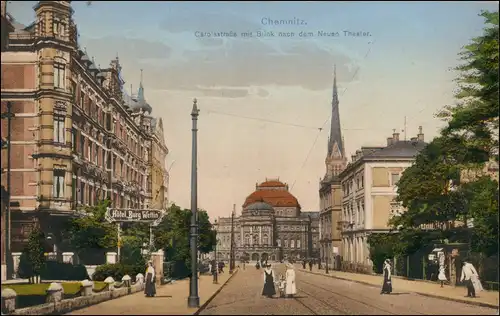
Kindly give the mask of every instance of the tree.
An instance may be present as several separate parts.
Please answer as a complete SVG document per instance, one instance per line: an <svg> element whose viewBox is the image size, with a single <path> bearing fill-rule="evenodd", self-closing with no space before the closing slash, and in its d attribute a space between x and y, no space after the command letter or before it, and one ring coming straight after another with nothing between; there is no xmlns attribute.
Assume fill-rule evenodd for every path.
<svg viewBox="0 0 500 316"><path fill-rule="evenodd" d="M186 269L190 269L191 256L190 249L190 235L191 211L187 209L183 209L178 206L173 204L168 210L161 223L155 229L155 248L164 250L169 261L180 261L185 263ZM215 244L215 236L207 212L203 210L198 210L198 235L199 245L198 250L202 253L206 253L210 252Z"/></svg>
<svg viewBox="0 0 500 316"><path fill-rule="evenodd" d="M446 107L440 115L448 121L448 126L444 129L443 134L462 135L467 141L468 147L485 150L498 161L499 94L498 96L499 84L499 17L498 12L483 11L480 15L485 19L485 27L481 36L472 39L471 43L465 46L460 54L463 63L455 69L460 72L457 80L459 87L456 97L459 103L454 107Z"/></svg>
<svg viewBox="0 0 500 316"><path fill-rule="evenodd" d="M110 204L109 200L100 201L97 206L87 207L83 209L84 215L73 219L69 221L65 234L72 248L76 251L83 262L87 264L96 263L104 259L104 252L117 247L117 231L116 224L107 222L105 218L107 208Z"/></svg>
<svg viewBox="0 0 500 316"><path fill-rule="evenodd" d="M30 233L27 245L22 254L20 258L20 261L18 269L18 273L19 277L24 278L28 278L30 281L30 283L35 283L39 278L41 272L45 264L45 257L44 253L45 237L43 232L37 227Z"/></svg>

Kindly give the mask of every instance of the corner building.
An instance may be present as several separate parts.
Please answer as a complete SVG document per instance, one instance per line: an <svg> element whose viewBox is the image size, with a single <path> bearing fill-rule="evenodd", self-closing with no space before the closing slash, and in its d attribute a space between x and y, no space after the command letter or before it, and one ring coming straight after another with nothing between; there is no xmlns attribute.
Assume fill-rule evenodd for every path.
<svg viewBox="0 0 500 316"><path fill-rule="evenodd" d="M7 102L11 102L13 115L11 134L11 205L12 233L11 240L12 252L21 251L34 225L38 223L44 232L55 234L55 252L67 251L59 233L64 222L70 217L75 215L81 206L94 205L106 198L111 199L113 206L119 208L148 208L164 206L165 191L168 187L168 176L165 167L165 158L168 152L163 136L162 120L151 117L152 108L146 101L142 78L136 95L125 93L121 67L118 57L110 62L109 67L101 68L86 52L79 49L77 38L77 26L73 23L70 1L39 1L35 6L36 20L27 27L18 23L6 12L6 1L2 1L2 20L10 26L1 32L8 32L8 44L2 48L1 63L1 113L7 112ZM2 169L7 169L7 151L2 149ZM2 138L8 134L6 120L2 120ZM2 186L6 185L5 172L2 178Z"/></svg>
<svg viewBox="0 0 500 316"><path fill-rule="evenodd" d="M319 250L319 212L302 212L299 202L289 191L288 185L276 179L267 179L263 183L257 184L254 192L247 197L242 207L241 216L234 217L234 242L235 260L246 257L253 261L262 260L300 259L314 256ZM217 224L217 234L219 242L217 249L217 257L223 260L229 260L230 256L231 236L231 217L226 218L219 218Z"/></svg>

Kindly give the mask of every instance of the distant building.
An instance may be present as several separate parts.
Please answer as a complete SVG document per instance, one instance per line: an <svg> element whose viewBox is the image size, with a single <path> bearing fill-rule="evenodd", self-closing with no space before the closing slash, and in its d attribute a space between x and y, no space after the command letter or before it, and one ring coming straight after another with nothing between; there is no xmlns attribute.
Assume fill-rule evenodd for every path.
<svg viewBox="0 0 500 316"><path fill-rule="evenodd" d="M240 216L234 218L234 247L236 261L246 257L251 261L262 260L277 260L291 258L299 259L309 257L318 252L319 242L319 212L301 212L301 207L298 201L288 190L288 185L276 179L268 179L260 184L256 184L256 190L245 199ZM231 243L231 217L218 218L217 227L217 234L219 242L217 246L217 256L222 260L229 260Z"/></svg>
<svg viewBox="0 0 500 316"><path fill-rule="evenodd" d="M378 147L363 147L352 156L352 160L343 172L339 175L342 187L342 254L344 269L348 270L353 269L364 271L371 271L372 265L369 256L369 246L367 242L368 236L373 233L382 233L389 232L388 222L391 217L405 211L395 199L397 195L396 185L405 169L412 165L416 156L426 145L421 127L418 136L408 141L399 139L399 133L394 133L392 137L387 139L387 145Z"/></svg>
<svg viewBox="0 0 500 316"><path fill-rule="evenodd" d="M347 159L345 155L345 150L344 143L341 132L340 122L339 105L336 76L336 72L334 70L333 92L332 105L331 126L330 135L328 141L328 149L327 156L325 160L326 170L325 176L320 181L319 198L320 196L320 258L325 264L328 257L328 264L333 267L335 255L340 255L341 241L341 213L342 203L341 199L342 193L339 175L345 168L347 164Z"/></svg>

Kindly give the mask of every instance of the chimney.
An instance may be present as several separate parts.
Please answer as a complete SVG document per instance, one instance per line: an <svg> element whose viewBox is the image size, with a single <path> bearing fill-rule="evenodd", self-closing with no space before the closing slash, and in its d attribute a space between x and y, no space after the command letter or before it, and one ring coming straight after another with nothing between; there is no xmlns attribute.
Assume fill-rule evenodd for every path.
<svg viewBox="0 0 500 316"><path fill-rule="evenodd" d="M419 142L424 142L424 135L422 131L422 126L419 126L419 133L417 134L417 138Z"/></svg>
<svg viewBox="0 0 500 316"><path fill-rule="evenodd" d="M394 132L393 135L393 142L395 143L399 141L399 133Z"/></svg>
<svg viewBox="0 0 500 316"><path fill-rule="evenodd" d="M393 138L392 137L388 137L387 140L387 146L388 146L392 145L393 141Z"/></svg>

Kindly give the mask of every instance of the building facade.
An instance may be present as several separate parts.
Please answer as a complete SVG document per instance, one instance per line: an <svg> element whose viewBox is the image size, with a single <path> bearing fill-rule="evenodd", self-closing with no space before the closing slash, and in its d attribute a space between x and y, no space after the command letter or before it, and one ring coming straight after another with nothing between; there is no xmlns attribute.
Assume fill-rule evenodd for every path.
<svg viewBox="0 0 500 316"><path fill-rule="evenodd" d="M82 206L95 205L102 199L109 198L113 206L119 208L152 208L156 201L153 190L153 172L155 177L154 186L159 186L162 178L164 190L169 187L166 183L165 158L168 152L163 137L162 122L151 117L152 108L146 101L142 79L136 96L125 92L120 63L118 57L110 62L109 67L101 67L84 51L79 48L77 37L77 28L72 19L73 11L69 1L39 1L35 7L36 20L30 26L24 26L5 16L13 31L8 34L8 47L2 51L1 88L1 112L5 113L7 102L11 102L14 115L11 132L12 160L11 177L12 251L21 251L34 225L39 225L44 231L53 233L60 251L65 251L60 234L62 224ZM2 149L2 168L6 168L7 152ZM2 120L2 135L8 134L6 121ZM6 12L2 0L2 15Z"/></svg>
<svg viewBox="0 0 500 316"><path fill-rule="evenodd" d="M347 164L343 138L341 133L339 107L336 72L334 71L332 106L331 126L328 144L327 156L325 160L326 172L324 177L320 181L319 198L320 196L320 257L321 261L333 266L335 261L334 258L340 254L341 240L341 227L340 227L342 203L341 199L342 193L339 175L345 168Z"/></svg>
<svg viewBox="0 0 500 316"><path fill-rule="evenodd" d="M408 141L399 139L399 133L394 133L392 137L387 139L387 145L378 147L363 147L351 156L352 160L343 172L339 175L342 187L342 242L341 251L345 270L355 270L359 272L367 272L372 270L372 264L369 254L368 235L374 233L388 233L390 229L388 222L391 217L404 211L401 205L396 201L397 193L396 185L405 169L412 165L416 156L426 145L421 127L418 136Z"/></svg>
<svg viewBox="0 0 500 316"><path fill-rule="evenodd" d="M165 143L163 128L163 122L161 118L153 119L151 127L152 129L152 139L151 170L152 192L152 202L151 207L155 209L166 209L168 206L168 198L169 176L166 167L166 158L168 154L168 149Z"/></svg>
<svg viewBox="0 0 500 316"><path fill-rule="evenodd" d="M301 207L298 201L288 190L288 185L276 179L267 179L262 184L256 184L256 190L247 197L242 207L241 215L233 218L234 230L234 248L236 261L245 258L254 261L263 259L272 260L309 258L319 251L319 212L301 212ZM231 217L218 219L216 226L218 243L216 256L222 260L229 260L231 243Z"/></svg>

